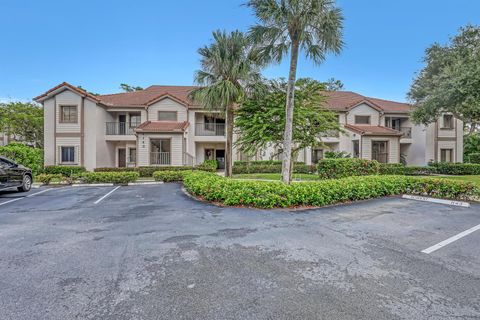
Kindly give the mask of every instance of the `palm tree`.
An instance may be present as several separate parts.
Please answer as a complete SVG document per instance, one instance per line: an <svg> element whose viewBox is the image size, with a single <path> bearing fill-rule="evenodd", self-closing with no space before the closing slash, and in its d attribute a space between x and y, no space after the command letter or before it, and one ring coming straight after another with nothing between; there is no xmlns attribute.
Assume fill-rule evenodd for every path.
<svg viewBox="0 0 480 320"><path fill-rule="evenodd" d="M340 9L335 7L335 0L251 0L246 4L253 9L259 23L251 28L249 34L252 40L259 46L259 50L266 62L273 62L280 63L284 57L290 54L290 67L288 81L286 108L286 120L284 134L282 180L286 183L290 183L292 167L292 141L295 87L298 59L300 50L304 52L307 58L313 59L314 63L319 64L325 60L326 54L331 52L339 54L343 46L342 36L343 30L343 17Z"/></svg>
<svg viewBox="0 0 480 320"><path fill-rule="evenodd" d="M259 70L259 65L256 61L254 51L251 46L249 38L243 33L239 31L234 31L230 33L223 31L215 31L213 34L214 42L208 46L200 48L198 52L201 56L201 70L196 71L195 76L195 83L201 87L191 92L190 96L192 100L208 109L213 109L222 110L226 115L226 141L225 164L225 176L232 176L232 155L234 120L234 112L236 107L243 100L255 83L259 82L261 78Z"/></svg>

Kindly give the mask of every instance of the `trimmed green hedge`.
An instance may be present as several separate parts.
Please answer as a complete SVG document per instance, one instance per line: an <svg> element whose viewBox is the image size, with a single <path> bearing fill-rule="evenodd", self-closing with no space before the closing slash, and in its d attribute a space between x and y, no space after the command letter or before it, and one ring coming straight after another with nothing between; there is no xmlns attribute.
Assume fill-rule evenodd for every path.
<svg viewBox="0 0 480 320"><path fill-rule="evenodd" d="M415 166L406 166L402 164L380 164L379 169L379 174L386 175L400 175L421 176L430 175L435 173L435 169L431 167Z"/></svg>
<svg viewBox="0 0 480 320"><path fill-rule="evenodd" d="M480 153L472 153L468 155L466 161L467 159L469 163L478 164L480 164Z"/></svg>
<svg viewBox="0 0 480 320"><path fill-rule="evenodd" d="M218 162L215 160L205 160L204 162L196 167L197 170L199 170L211 172L216 172L216 171L218 167Z"/></svg>
<svg viewBox="0 0 480 320"><path fill-rule="evenodd" d="M160 171L154 172L153 177L156 181L170 182L183 181L185 174L187 174L193 172L192 170L187 170L189 171Z"/></svg>
<svg viewBox="0 0 480 320"><path fill-rule="evenodd" d="M86 170L84 167L74 166L48 166L44 167L43 172L45 174L54 174L52 175L60 174L64 176L70 177L86 172Z"/></svg>
<svg viewBox="0 0 480 320"><path fill-rule="evenodd" d="M97 168L93 170L96 172L138 172L141 177L152 177L154 172L161 171L177 171L194 170L195 168L191 166L146 166L144 167L121 168L109 168L111 167L103 168Z"/></svg>
<svg viewBox="0 0 480 320"><path fill-rule="evenodd" d="M36 181L46 185L49 185L52 181L55 182L60 182L64 181L65 177L64 175L60 174L40 174L35 177L35 179Z"/></svg>
<svg viewBox="0 0 480 320"><path fill-rule="evenodd" d="M429 166L434 169L435 173L439 174L452 175L480 175L480 164L466 163L430 163Z"/></svg>
<svg viewBox="0 0 480 320"><path fill-rule="evenodd" d="M281 173L282 169L282 163L278 164L260 164L238 165L233 165L233 174L239 174L262 173ZM315 166L309 166L303 163L295 163L293 173L308 173L315 172Z"/></svg>
<svg viewBox="0 0 480 320"><path fill-rule="evenodd" d="M330 179L335 179L353 176L374 175L379 173L380 163L374 160L368 160L356 158L335 158L331 159L325 159L320 161L317 165L317 169L318 173L321 178Z"/></svg>
<svg viewBox="0 0 480 320"><path fill-rule="evenodd" d="M229 206L249 206L261 208L312 206L322 206L334 204L400 194L404 193L460 200L467 200L479 195L479 191L473 184L445 179L437 179L417 177L395 176L368 176L326 180L314 182L295 183L291 185L287 185L280 182L253 181L228 179L214 174L198 171L185 174L184 185L188 192L205 200L222 203Z"/></svg>
<svg viewBox="0 0 480 320"><path fill-rule="evenodd" d="M130 182L135 182L139 177L139 172L87 172L77 176L76 178L84 183L89 183L87 184L96 183L107 183L122 184L126 184Z"/></svg>

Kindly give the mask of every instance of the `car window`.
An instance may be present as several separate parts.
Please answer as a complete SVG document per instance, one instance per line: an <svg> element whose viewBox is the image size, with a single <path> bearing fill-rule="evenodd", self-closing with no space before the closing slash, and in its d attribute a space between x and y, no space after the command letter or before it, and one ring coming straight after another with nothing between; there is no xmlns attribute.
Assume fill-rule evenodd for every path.
<svg viewBox="0 0 480 320"><path fill-rule="evenodd" d="M9 161L2 159L0 159L0 166L4 168L9 168L13 166L14 164Z"/></svg>

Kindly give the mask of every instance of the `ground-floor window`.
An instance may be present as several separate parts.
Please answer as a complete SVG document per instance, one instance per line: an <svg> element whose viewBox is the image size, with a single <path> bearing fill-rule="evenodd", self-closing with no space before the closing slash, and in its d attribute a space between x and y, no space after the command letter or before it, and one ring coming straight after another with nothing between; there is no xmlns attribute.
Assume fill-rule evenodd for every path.
<svg viewBox="0 0 480 320"><path fill-rule="evenodd" d="M453 162L453 149L441 149L440 152L441 150L440 154L441 162Z"/></svg>
<svg viewBox="0 0 480 320"><path fill-rule="evenodd" d="M151 165L171 165L171 139L151 139Z"/></svg>
<svg viewBox="0 0 480 320"><path fill-rule="evenodd" d="M312 148L312 162L313 164L317 164L320 160L322 160L324 156L323 149L318 149L314 148L313 150Z"/></svg>
<svg viewBox="0 0 480 320"><path fill-rule="evenodd" d="M137 152L136 148L130 148L129 151L128 159L128 163L136 163L136 150Z"/></svg>
<svg viewBox="0 0 480 320"><path fill-rule="evenodd" d="M354 140L353 143L353 157L355 158L359 158L360 156L360 147L359 140Z"/></svg>
<svg viewBox="0 0 480 320"><path fill-rule="evenodd" d="M62 146L61 149L61 162L64 163L75 163L75 147L71 146Z"/></svg>
<svg viewBox="0 0 480 320"><path fill-rule="evenodd" d="M389 154L388 151L388 141L373 141L372 144L372 160L376 160L381 163L388 163Z"/></svg>

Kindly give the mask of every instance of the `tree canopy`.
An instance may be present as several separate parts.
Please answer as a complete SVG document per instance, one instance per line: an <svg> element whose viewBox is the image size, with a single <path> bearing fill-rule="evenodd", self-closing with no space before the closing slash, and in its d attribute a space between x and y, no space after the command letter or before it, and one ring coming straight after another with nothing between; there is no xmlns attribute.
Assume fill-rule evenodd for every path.
<svg viewBox="0 0 480 320"><path fill-rule="evenodd" d="M137 86L133 86L123 83L121 84L120 85L120 89L124 91L125 92L132 92L144 90L143 87Z"/></svg>
<svg viewBox="0 0 480 320"><path fill-rule="evenodd" d="M434 122L443 112L451 112L456 117L464 121L471 133L477 129L480 123L480 27L470 25L460 29L460 33L451 39L450 43L443 46L436 43L426 50L424 61L426 65L418 74L412 85L408 95L416 107L412 115L413 122L427 124Z"/></svg>
<svg viewBox="0 0 480 320"><path fill-rule="evenodd" d="M43 115L43 108L38 105L32 103L14 102L10 102L12 103L0 104L0 132L4 132L7 136L13 136L15 140L26 142L31 144L36 147L41 148L43 147L43 124L44 120Z"/></svg>
<svg viewBox="0 0 480 320"><path fill-rule="evenodd" d="M285 107L287 96L287 82L283 79L278 80L271 80L265 83L264 88L260 88L259 93L246 100L237 111L236 128L239 135L237 144L241 150L248 154L252 154L261 149L271 144L283 149L283 135L286 112ZM330 131L340 131L337 115L323 107L326 100L322 93L325 89L325 85L315 80L309 79L297 79L296 84L296 94L293 123L293 155L302 148L322 145L321 136Z"/></svg>

